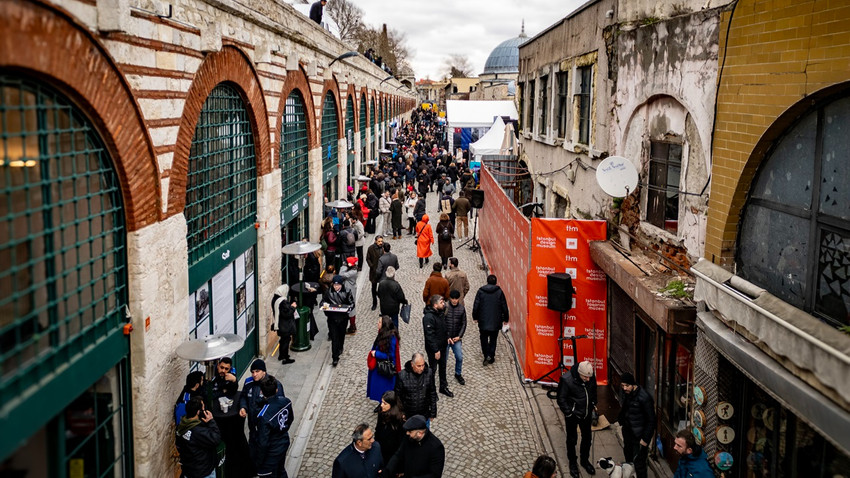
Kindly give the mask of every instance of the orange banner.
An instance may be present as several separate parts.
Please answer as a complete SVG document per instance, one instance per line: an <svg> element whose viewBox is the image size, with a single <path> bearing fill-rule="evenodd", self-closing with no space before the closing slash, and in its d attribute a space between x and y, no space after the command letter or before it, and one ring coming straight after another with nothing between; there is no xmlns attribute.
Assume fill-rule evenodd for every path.
<svg viewBox="0 0 850 478"><path fill-rule="evenodd" d="M576 340L578 362L587 360L595 364L598 384L607 384L607 285L605 273L595 265L590 256L589 241L606 239L606 222L559 219L536 219L531 220L531 265L527 278L527 298L528 314L526 328L526 344L524 371L526 378L546 382L557 382L557 372L544 378L543 376L559 365L558 340L560 333L560 312L547 309L547 275L554 273L568 273L572 278L572 284L575 291L572 308L564 317L564 337L587 336ZM573 346L567 339L564 344L564 364L568 367L575 365Z"/></svg>

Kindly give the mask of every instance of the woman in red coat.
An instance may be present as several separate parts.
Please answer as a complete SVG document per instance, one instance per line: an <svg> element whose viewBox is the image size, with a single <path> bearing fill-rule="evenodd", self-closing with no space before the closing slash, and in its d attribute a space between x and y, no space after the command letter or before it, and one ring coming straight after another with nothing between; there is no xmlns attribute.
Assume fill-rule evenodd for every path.
<svg viewBox="0 0 850 478"><path fill-rule="evenodd" d="M429 262L428 258L432 255L431 246L434 242L434 237L432 228L429 222L429 217L426 213L415 227L414 232L416 234L417 256L419 260L420 269Z"/></svg>

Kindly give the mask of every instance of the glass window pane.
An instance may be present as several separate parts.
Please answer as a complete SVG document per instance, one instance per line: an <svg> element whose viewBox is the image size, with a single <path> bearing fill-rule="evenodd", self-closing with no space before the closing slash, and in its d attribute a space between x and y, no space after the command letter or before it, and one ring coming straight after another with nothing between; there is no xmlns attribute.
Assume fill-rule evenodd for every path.
<svg viewBox="0 0 850 478"><path fill-rule="evenodd" d="M740 246L741 276L746 279L765 288L783 300L797 307L803 307L805 300L804 293L806 289L806 264L808 252L808 236L809 224L807 220L755 205L750 205L742 222Z"/></svg>
<svg viewBox="0 0 850 478"><path fill-rule="evenodd" d="M752 189L752 197L774 201L784 204L810 210L811 206L813 164L814 160L817 117L817 113L811 113L798 124L786 135L782 139L774 151L761 167L755 184Z"/></svg>
<svg viewBox="0 0 850 478"><path fill-rule="evenodd" d="M817 293L815 304L815 309L839 323L844 324L850 324L850 233L827 230L822 230L818 260Z"/></svg>
<svg viewBox="0 0 850 478"><path fill-rule="evenodd" d="M828 105L824 110L822 167L822 178L820 194L820 212L846 220L850 220L850 164L850 98L845 98Z"/></svg>

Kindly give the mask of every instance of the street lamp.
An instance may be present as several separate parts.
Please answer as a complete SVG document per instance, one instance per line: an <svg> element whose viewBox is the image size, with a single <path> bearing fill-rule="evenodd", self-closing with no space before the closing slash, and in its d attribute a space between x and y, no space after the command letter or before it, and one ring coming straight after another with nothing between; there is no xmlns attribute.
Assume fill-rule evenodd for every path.
<svg viewBox="0 0 850 478"><path fill-rule="evenodd" d="M388 80L389 80L395 77L392 74L384 79L379 83L379 86Z"/></svg>
<svg viewBox="0 0 850 478"><path fill-rule="evenodd" d="M329 67L335 63L336 61L341 60L359 55L359 53L355 51L348 51L333 59L329 65Z"/></svg>

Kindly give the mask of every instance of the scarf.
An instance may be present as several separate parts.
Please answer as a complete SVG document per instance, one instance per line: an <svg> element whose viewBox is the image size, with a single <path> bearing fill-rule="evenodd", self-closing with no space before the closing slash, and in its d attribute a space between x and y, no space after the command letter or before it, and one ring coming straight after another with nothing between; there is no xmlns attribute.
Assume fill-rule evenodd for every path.
<svg viewBox="0 0 850 478"><path fill-rule="evenodd" d="M280 307L283 302L288 300L289 285L284 284L275 289L275 294L277 297L274 301L273 312L274 322L279 328L279 323Z"/></svg>

